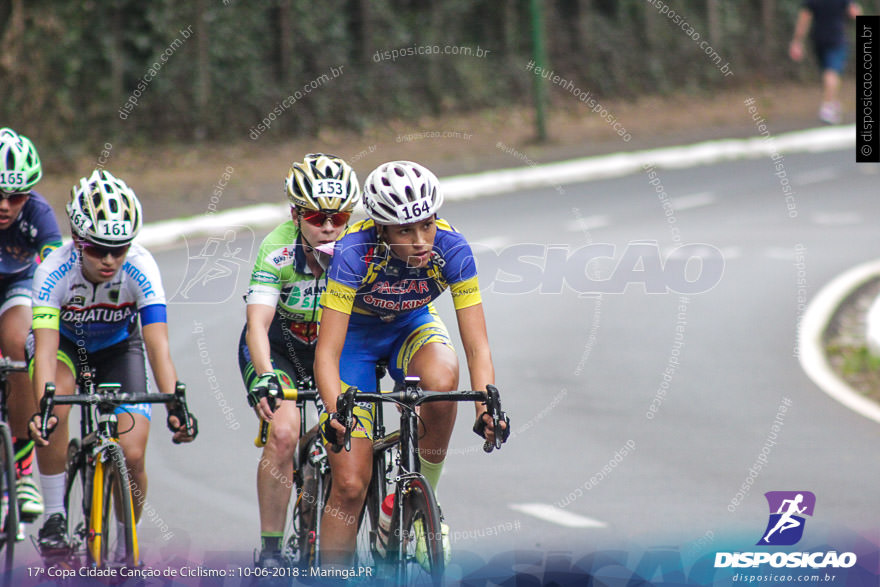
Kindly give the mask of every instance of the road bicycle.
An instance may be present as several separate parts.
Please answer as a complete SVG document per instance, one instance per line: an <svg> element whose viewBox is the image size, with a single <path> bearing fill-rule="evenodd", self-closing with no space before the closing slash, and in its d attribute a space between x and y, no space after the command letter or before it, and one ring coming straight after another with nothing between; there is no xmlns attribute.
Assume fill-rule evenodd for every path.
<svg viewBox="0 0 880 587"><path fill-rule="evenodd" d="M418 450L420 417L416 409L422 404L441 401L478 401L484 404L496 430L500 432L499 422L505 422L509 433L509 420L501 408L499 391L490 384L485 391L440 392L421 390L419 377L406 377L404 383L392 392L364 393L352 387L338 397L337 404L338 418L346 430L344 445L348 451L354 422L353 410L356 403L374 403L375 407L372 473L359 523L356 556L357 566L375 568L378 576L391 578L397 585L441 584L446 564L442 518L433 489L421 473ZM384 555L379 543L380 533L379 526L381 507L389 490L394 494L390 526L384 539ZM383 403L396 403L400 413L400 428L387 434L383 421ZM503 441L500 433L494 443L484 442L484 450L488 452L501 447ZM384 364L376 366L377 389L386 369ZM326 484L329 490L329 469Z"/></svg>
<svg viewBox="0 0 880 587"><path fill-rule="evenodd" d="M318 531L329 487L325 486L329 476L329 464L324 447L317 432L317 425L307 431L306 422L307 405L318 400L318 395L314 380L311 376L298 378L295 389L283 388L279 390L270 389L270 397L274 401L278 396L288 401L295 401L300 415L300 430L297 448L294 453L293 478L279 480L291 484L294 490L294 500L290 521L285 527L282 556L294 566L303 569L319 567L320 537ZM258 435L253 444L258 447L264 446L268 439L271 424L261 420Z"/></svg>
<svg viewBox="0 0 880 587"><path fill-rule="evenodd" d="M8 412L6 404L8 395L8 374L14 372L27 372L26 362L14 361L6 357L0 356L0 500L0 549L4 550L4 571L7 577L12 569L15 544L22 533L19 526L19 515L16 488L16 478L14 452L12 442L11 430L8 423Z"/></svg>
<svg viewBox="0 0 880 587"><path fill-rule="evenodd" d="M92 370L84 370L77 378L77 394L56 396L54 383L47 383L40 407L42 423L40 432L44 439L48 437L48 423L55 405L79 405L81 410L79 438L72 438L68 445L67 456L64 506L68 516L70 547L66 552L44 554L47 566L59 566L108 568L116 566L136 567L141 563L136 531L130 479L119 437L131 429L120 429L120 422L115 410L126 405L162 403L171 404L187 424L190 420L184 384L178 381L174 394L125 392L119 383L96 384Z"/></svg>

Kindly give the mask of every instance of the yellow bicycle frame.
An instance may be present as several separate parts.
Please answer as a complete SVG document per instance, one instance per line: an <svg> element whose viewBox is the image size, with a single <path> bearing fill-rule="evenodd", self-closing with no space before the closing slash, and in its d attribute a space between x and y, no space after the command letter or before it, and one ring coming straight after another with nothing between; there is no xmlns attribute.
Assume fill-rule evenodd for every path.
<svg viewBox="0 0 880 587"><path fill-rule="evenodd" d="M103 500L104 462L98 458L94 469L88 539L88 549L92 559L99 568L107 561L101 560L102 539ZM139 551L137 533L134 527L135 522L133 501L130 499L133 541L133 553L135 566L139 563ZM130 488L119 488L130 492Z"/></svg>

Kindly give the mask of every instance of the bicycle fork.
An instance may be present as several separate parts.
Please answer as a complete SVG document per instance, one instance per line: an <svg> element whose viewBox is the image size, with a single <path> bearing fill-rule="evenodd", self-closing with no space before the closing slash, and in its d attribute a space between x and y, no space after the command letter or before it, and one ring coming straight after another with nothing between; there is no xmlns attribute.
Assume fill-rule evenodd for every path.
<svg viewBox="0 0 880 587"><path fill-rule="evenodd" d="M86 538L88 551L92 560L100 567L105 566L108 561L102 559L102 547L104 540L109 540L109 536L103 536L104 519L110 514L104 512L104 496L107 490L113 491L120 494L116 499L109 500L108 507L122 508L126 500L121 497L121 492L131 492L130 479L126 470L124 479L118 478L118 487L104 488L105 479L109 479L105 472L106 468L114 466L111 453L106 447L117 443L113 441L99 443L93 448L90 460L92 471L92 475L88 530ZM139 547L135 525L134 504L133 499L128 499L128 503L130 511L132 542L132 551L133 562L135 566L139 563ZM118 512L120 519L126 518L124 512ZM125 535L117 536L117 540L126 540ZM123 481L127 481L123 487ZM106 530L112 531L111 527Z"/></svg>

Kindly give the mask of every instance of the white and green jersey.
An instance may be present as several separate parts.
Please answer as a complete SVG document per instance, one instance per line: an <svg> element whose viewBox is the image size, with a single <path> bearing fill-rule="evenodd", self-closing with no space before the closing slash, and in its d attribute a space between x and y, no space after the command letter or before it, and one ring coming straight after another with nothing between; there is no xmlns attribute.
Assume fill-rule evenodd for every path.
<svg viewBox="0 0 880 587"><path fill-rule="evenodd" d="M280 319L288 331L299 341L306 344L313 344L316 338L320 296L326 287L326 280L317 278L308 267L298 229L292 220L279 225L262 241L252 273L246 300L248 304L259 304L274 307L276 311L276 320Z"/></svg>

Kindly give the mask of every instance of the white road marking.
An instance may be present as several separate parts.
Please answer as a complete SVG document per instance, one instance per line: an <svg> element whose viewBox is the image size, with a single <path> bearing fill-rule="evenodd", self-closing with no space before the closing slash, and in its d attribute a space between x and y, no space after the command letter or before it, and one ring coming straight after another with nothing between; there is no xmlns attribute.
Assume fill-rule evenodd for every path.
<svg viewBox="0 0 880 587"><path fill-rule="evenodd" d="M702 192L700 193L669 199L673 208L676 212L688 209L700 207L713 204L718 200L712 192Z"/></svg>
<svg viewBox="0 0 880 587"><path fill-rule="evenodd" d="M558 525L574 528L601 528L608 527L606 523L587 517L572 513L549 504L535 503L526 503L522 504L510 504L510 508Z"/></svg>
<svg viewBox="0 0 880 587"><path fill-rule="evenodd" d="M580 217L568 222L565 227L565 230L572 232L581 232L605 227L609 225L609 221L608 217L598 215L596 216Z"/></svg>
<svg viewBox="0 0 880 587"><path fill-rule="evenodd" d="M680 251L680 245L672 246L667 246L662 249L662 254L664 259L675 258L682 258L686 252L690 257L699 257L703 258L712 255L712 251L707 245L705 248L694 250L692 246L701 243L689 243L689 248L685 251ZM742 247L732 246L726 247L715 247L721 252L722 258L726 261L739 258L743 256Z"/></svg>
<svg viewBox="0 0 880 587"><path fill-rule="evenodd" d="M839 177L839 172L834 168L827 167L829 168L821 168L801 173L793 178L792 183L796 185L802 186L824 182L833 180Z"/></svg>
<svg viewBox="0 0 880 587"><path fill-rule="evenodd" d="M476 252L485 252L485 249L492 249L498 251L512 243L512 238L505 236L494 237L484 238L470 243L473 249L475 245L480 245Z"/></svg>
<svg viewBox="0 0 880 587"><path fill-rule="evenodd" d="M814 224L830 226L852 225L861 224L863 220L860 214L853 212L817 212L812 215L811 220Z"/></svg>
<svg viewBox="0 0 880 587"><path fill-rule="evenodd" d="M845 406L880 424L880 406L860 394L838 376L829 364L824 351L823 337L827 326L843 299L860 286L880 274L880 262L873 261L855 267L836 277L816 294L808 306L801 319L798 340L798 357L802 368L808 376L820 389Z"/></svg>
<svg viewBox="0 0 880 587"><path fill-rule="evenodd" d="M796 253L794 248L776 247L770 247L765 250L763 254L765 257L773 260L777 260L789 262L794 262Z"/></svg>

